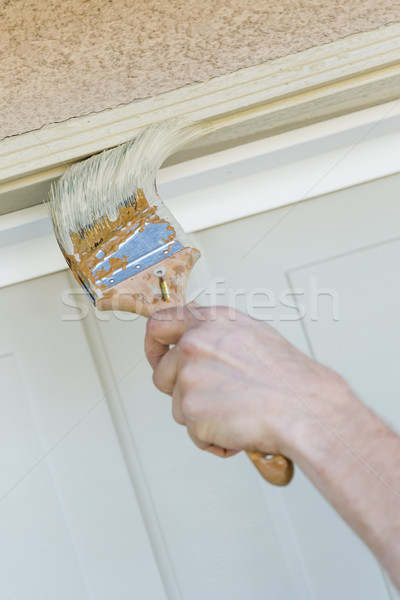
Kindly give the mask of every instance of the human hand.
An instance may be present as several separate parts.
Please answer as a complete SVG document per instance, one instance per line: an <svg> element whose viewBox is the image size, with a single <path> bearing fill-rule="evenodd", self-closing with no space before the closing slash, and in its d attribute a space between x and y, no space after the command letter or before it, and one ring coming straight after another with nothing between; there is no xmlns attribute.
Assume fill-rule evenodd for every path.
<svg viewBox="0 0 400 600"><path fill-rule="evenodd" d="M196 445L219 456L229 456L241 450L257 450L267 454L283 454L295 460L295 441L308 434L318 414L325 410L334 394L332 389L343 383L339 376L297 350L270 325L254 320L242 313L229 308L219 307L188 306L156 312L148 322L145 344L147 357L154 370L153 380L159 390L173 397L173 417L179 423L186 426L189 434Z"/></svg>
<svg viewBox="0 0 400 600"><path fill-rule="evenodd" d="M154 382L159 389L173 397L173 415L177 422L186 426L193 441L201 448L221 456L229 456L241 450L257 450L265 454L280 454L292 459L377 556L400 590L399 499L399 472L388 458L399 455L400 439L356 397L340 376L297 350L272 327L231 309L214 307L206 308L188 306L164 310L154 314L148 323L145 345L148 359L154 370Z"/></svg>

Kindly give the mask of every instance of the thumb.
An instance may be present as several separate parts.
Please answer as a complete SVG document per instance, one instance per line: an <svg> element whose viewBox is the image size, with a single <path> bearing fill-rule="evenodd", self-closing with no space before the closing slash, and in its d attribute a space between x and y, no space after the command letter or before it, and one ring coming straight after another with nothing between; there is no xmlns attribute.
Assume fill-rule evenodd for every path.
<svg viewBox="0 0 400 600"><path fill-rule="evenodd" d="M207 320L209 309L201 307L196 304L192 303L187 305L164 309L153 314L149 319L147 324L145 342L145 352L150 365L154 368L169 349L170 345L177 344L185 332L189 329L195 327L198 322Z"/></svg>

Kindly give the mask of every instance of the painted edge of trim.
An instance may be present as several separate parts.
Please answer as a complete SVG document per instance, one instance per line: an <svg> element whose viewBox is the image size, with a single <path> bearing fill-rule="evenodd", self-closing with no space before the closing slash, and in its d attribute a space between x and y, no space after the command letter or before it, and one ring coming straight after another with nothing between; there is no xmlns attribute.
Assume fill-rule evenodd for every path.
<svg viewBox="0 0 400 600"><path fill-rule="evenodd" d="M160 195L186 231L190 233L227 222L296 203L400 172L400 100L367 109L209 155L162 169L157 177ZM46 209L42 204L0 217L0 232L4 241L0 250L0 288L65 269L66 265L52 232ZM242 164L250 159L261 161L256 169L249 172L243 171ZM211 178L217 170L219 175L216 181Z"/></svg>
<svg viewBox="0 0 400 600"><path fill-rule="evenodd" d="M277 121L281 110L345 91L361 89L371 82L390 80L400 77L400 24L394 24L371 31L357 34L292 55L247 68L203 82L189 85L157 96L86 116L72 119L17 136L4 139L0 144L0 158L5 166L0 172L0 184L44 170L55 168L124 142L136 135L139 130L148 125L166 119L180 117L195 121L217 120L228 113L236 113L224 119L224 126L245 121L265 114L276 113ZM353 108L346 110L357 110L360 106L355 99ZM299 110L299 127L304 116Z"/></svg>

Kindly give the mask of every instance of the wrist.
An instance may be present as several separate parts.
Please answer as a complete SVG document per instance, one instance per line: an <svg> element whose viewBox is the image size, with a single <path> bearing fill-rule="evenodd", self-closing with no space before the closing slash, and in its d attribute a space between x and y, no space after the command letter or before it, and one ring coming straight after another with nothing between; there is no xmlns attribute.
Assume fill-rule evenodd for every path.
<svg viewBox="0 0 400 600"><path fill-rule="evenodd" d="M297 394L293 388L293 392L296 396L297 411L293 411L281 432L279 443L282 453L286 455L299 465L313 464L317 465L329 455L337 444L343 445L341 434L345 435L349 425L353 423L353 416L355 412L368 411L340 376L326 368L322 367L323 371L320 384L315 386L305 394Z"/></svg>

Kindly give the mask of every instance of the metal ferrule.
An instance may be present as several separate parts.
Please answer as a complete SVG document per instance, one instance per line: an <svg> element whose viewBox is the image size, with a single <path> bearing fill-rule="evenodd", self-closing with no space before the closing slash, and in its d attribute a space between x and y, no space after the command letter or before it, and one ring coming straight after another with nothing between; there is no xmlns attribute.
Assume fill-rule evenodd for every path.
<svg viewBox="0 0 400 600"><path fill-rule="evenodd" d="M143 230L136 230L123 241L116 250L106 255L101 249L94 255L98 259L91 273L96 285L100 289L96 290L95 296L100 297L103 295L97 293L101 289L104 293L104 288L110 288L132 276L156 264L183 249L183 245L176 239L171 239L171 226L167 223L149 223L145 224ZM84 285L85 289L94 302L93 294ZM120 265L116 268L112 269L112 263Z"/></svg>

